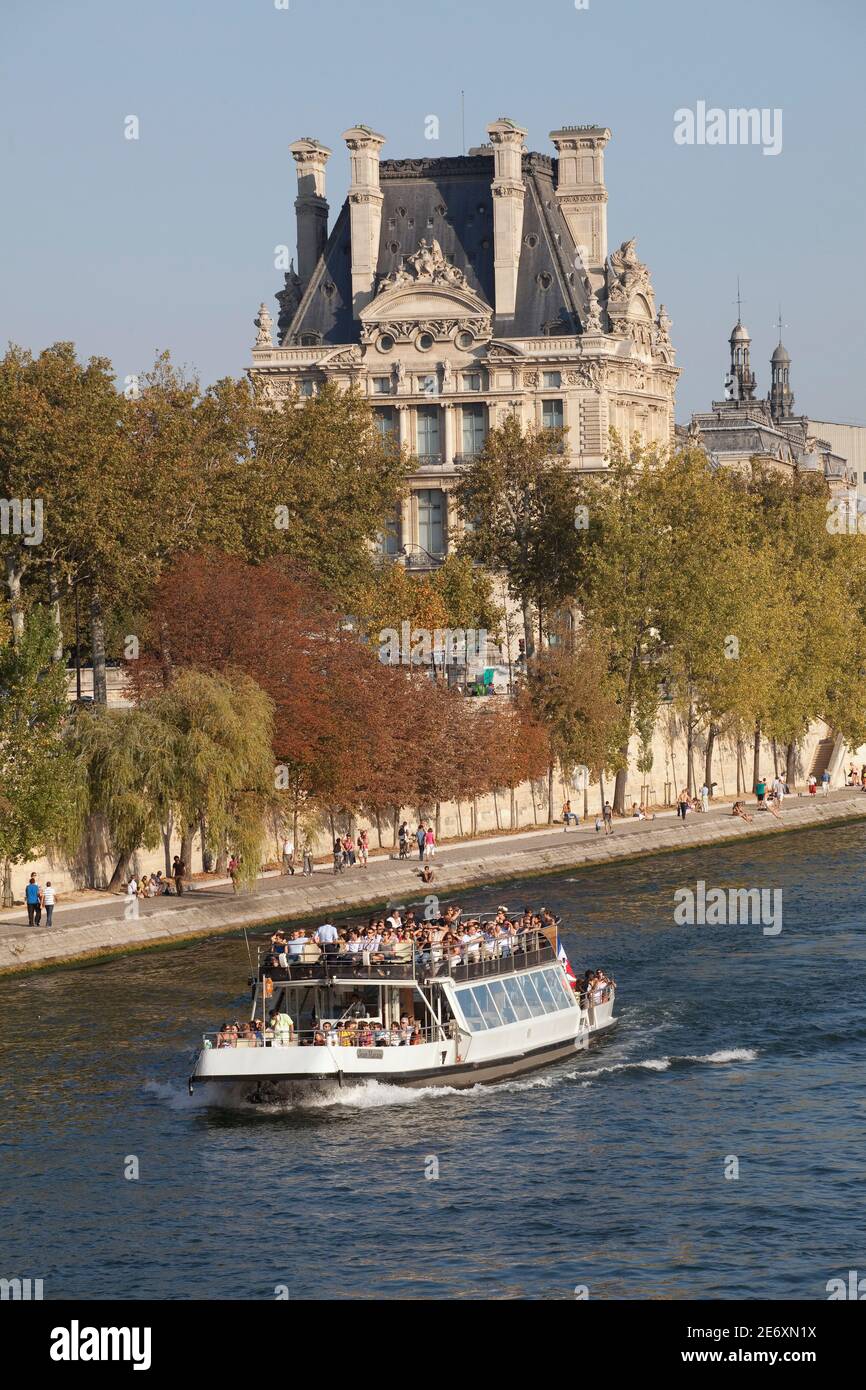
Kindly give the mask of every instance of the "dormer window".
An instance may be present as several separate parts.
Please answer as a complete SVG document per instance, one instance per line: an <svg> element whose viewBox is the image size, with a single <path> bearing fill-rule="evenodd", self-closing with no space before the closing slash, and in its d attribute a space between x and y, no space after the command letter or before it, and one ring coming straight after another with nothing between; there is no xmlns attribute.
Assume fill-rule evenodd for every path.
<svg viewBox="0 0 866 1390"><path fill-rule="evenodd" d="M321 341L321 335L314 333L307 333L300 335L299 341L301 346L311 347L320 345Z"/></svg>

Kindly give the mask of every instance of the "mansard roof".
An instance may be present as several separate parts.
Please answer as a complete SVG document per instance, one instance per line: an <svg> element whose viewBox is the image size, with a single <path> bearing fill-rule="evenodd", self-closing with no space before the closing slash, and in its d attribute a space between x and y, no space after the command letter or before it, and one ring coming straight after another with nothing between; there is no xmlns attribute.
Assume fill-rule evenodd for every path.
<svg viewBox="0 0 866 1390"><path fill-rule="evenodd" d="M380 186L384 196L377 264L378 285L400 266L403 257L417 253L421 240L438 241L446 258L464 273L468 286L493 310L494 296L493 199L491 190L494 164L492 150L455 158L383 160L380 166ZM493 331L496 338L542 336L550 332L574 335L580 331L580 278L574 270L575 245L555 197L556 159L530 152L522 160L525 194L522 240L514 318L493 317ZM361 342L361 323L352 314L350 223L348 200L343 205L283 342L296 343L305 335L317 335L325 345Z"/></svg>

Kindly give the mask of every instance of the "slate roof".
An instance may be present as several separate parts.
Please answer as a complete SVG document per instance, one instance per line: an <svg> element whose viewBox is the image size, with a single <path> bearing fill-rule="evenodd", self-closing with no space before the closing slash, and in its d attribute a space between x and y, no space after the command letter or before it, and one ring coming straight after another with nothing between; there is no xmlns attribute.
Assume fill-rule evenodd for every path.
<svg viewBox="0 0 866 1390"><path fill-rule="evenodd" d="M377 272L381 281L399 266L402 258L417 251L421 240L437 240L447 258L463 271L471 289L494 308L493 200L491 191L494 163L492 152L452 158L386 161L380 163L380 185L384 195ZM551 331L568 335L579 333L583 304L582 288L573 266L574 244L555 198L556 160L542 154L523 154L523 173L526 187L522 241L514 318L494 317L494 337L541 336ZM360 323L352 317L350 228L349 209L346 201L334 224L322 256L303 295L283 343L297 343L304 334L320 334L323 343L332 345L360 342Z"/></svg>

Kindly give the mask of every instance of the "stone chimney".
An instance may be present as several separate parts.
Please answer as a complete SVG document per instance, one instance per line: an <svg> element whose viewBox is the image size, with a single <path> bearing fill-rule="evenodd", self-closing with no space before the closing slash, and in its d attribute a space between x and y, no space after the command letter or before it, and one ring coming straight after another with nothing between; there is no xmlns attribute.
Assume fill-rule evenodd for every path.
<svg viewBox="0 0 866 1390"><path fill-rule="evenodd" d="M572 126L551 132L550 137L558 154L558 175L556 197L594 289L603 282L607 250L606 190L604 182L604 150L611 136L610 129L592 126Z"/></svg>
<svg viewBox="0 0 866 1390"><path fill-rule="evenodd" d="M350 151L351 179L348 195L350 214L351 266L353 313L355 318L372 298L378 257L383 195L380 188L379 173L380 150L385 141L385 137L362 125L346 131L342 137Z"/></svg>
<svg viewBox="0 0 866 1390"><path fill-rule="evenodd" d="M297 225L298 275L305 288L327 242L329 205L325 197L325 167L332 151L316 140L305 137L289 146L297 167L298 193L295 203Z"/></svg>
<svg viewBox="0 0 866 1390"><path fill-rule="evenodd" d="M494 248L495 312L498 317L513 317L515 310L517 279L522 237L525 186L522 175L522 154L526 131L504 116L486 128L494 152L494 179L492 185L494 220Z"/></svg>

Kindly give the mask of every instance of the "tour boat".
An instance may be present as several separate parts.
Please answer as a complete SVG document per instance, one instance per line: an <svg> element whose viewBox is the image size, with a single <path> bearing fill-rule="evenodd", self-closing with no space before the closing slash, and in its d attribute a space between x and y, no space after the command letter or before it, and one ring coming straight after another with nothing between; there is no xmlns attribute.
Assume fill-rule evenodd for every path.
<svg viewBox="0 0 866 1390"><path fill-rule="evenodd" d="M504 944L465 946L459 956L442 959L416 956L409 962L363 953L348 957L333 951L275 966L261 951L251 983L252 1019L277 1021L254 1036L227 1043L224 1035L207 1033L196 1055L188 1089L206 1085L206 1098L216 1104L297 1102L320 1088L331 1089L372 1081L411 1087L444 1086L460 1088L502 1080L571 1056L613 1023L615 986L609 981L582 998L571 985L553 927L516 934ZM406 1018L416 1038L412 1045L380 1045L379 1039Z"/></svg>

